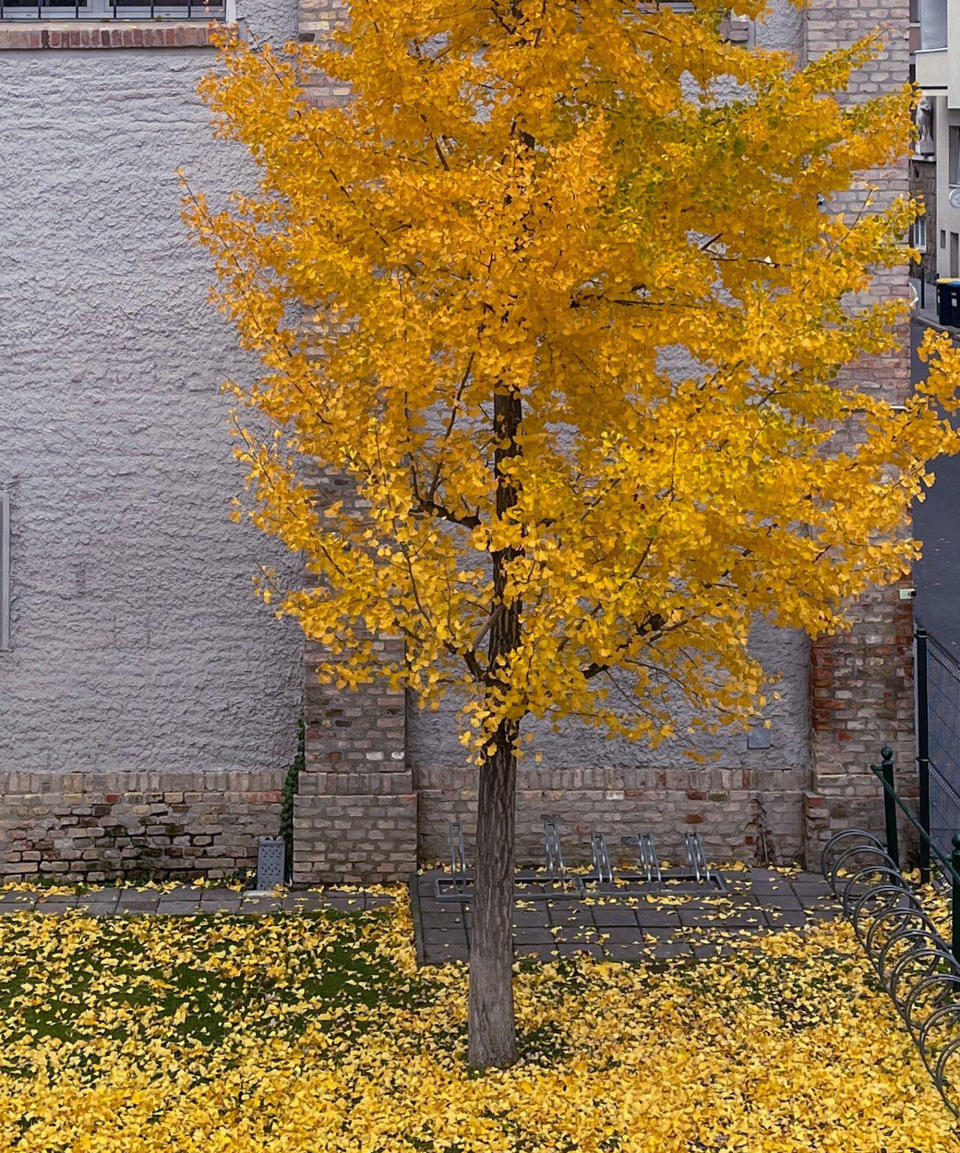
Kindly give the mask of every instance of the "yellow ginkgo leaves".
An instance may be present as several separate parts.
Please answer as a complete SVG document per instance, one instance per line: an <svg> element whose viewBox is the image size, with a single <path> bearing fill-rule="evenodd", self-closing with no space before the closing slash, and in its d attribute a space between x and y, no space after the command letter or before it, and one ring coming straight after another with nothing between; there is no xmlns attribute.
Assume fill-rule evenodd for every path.
<svg viewBox="0 0 960 1153"><path fill-rule="evenodd" d="M884 1153L949 1153L959 1139L888 999L871 978L850 929L843 922L738 942L734 956L690 965L622 965L573 958L544 966L518 965L516 988L521 1060L513 1069L477 1077L465 1068L466 974L461 965L416 971L406 897L398 891L395 909L367 913L261 917L96 917L16 914L0 917L0 1148L3 1153L608 1153Z"/></svg>

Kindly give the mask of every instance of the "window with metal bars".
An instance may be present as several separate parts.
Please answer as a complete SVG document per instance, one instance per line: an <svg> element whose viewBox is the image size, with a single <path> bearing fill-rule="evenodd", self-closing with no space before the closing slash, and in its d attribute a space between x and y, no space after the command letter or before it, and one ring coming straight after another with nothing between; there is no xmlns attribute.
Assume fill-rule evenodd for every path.
<svg viewBox="0 0 960 1153"><path fill-rule="evenodd" d="M226 19L226 0L156 0L150 3L143 0L0 0L0 20L134 20L193 20L206 22Z"/></svg>

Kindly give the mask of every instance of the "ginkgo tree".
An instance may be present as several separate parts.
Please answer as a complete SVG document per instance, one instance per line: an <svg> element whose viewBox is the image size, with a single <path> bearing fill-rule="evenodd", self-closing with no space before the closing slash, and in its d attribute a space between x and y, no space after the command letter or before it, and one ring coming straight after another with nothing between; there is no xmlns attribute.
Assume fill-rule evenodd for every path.
<svg viewBox="0 0 960 1153"><path fill-rule="evenodd" d="M953 408L958 357L945 339L928 338L929 379L901 410L874 391L836 388L838 368L896 348L903 303L865 298L874 268L902 266L915 205L898 199L877 210L859 173L880 169L910 147L912 93L907 87L858 105L838 96L879 47L872 39L801 66L788 53L732 46L720 36L721 6L704 0L690 13L639 0L353 0L334 43L272 49L226 35L218 68L202 85L220 136L245 144L258 166L259 184L221 208L188 190L185 216L216 262L219 301L263 366L257 381L234 385L238 398L270 419L271 433L242 432L237 451L249 469L251 519L307 558L304 586L263 591L328 651L317 675L350 688L384 677L432 706L450 692L462 703L465 744L480 777L470 982L470 1062L506 1067L517 1058L511 987L515 781L523 721L577 720L652 745L674 735L677 694L691 701L696 724L746 723L763 701L764 674L746 647L755 617L820 635L843 626L847 599L904 573L919 550L905 526L932 457L959 447L939 407ZM350 478L355 499L327 501L302 477L302 457ZM346 96L326 108L310 100L319 75ZM374 641L385 634L404 638L404 656L391 660ZM763 0L737 0L743 15L762 17ZM843 194L854 211L830 210Z"/></svg>

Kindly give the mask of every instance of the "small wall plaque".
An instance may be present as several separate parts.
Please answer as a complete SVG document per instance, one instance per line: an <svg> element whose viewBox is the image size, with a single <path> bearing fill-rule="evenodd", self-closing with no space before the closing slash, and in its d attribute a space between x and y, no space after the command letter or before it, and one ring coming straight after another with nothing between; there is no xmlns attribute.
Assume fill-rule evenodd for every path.
<svg viewBox="0 0 960 1153"><path fill-rule="evenodd" d="M747 738L747 748L751 750L758 750L769 749L771 746L771 730L760 725L754 727L749 730Z"/></svg>

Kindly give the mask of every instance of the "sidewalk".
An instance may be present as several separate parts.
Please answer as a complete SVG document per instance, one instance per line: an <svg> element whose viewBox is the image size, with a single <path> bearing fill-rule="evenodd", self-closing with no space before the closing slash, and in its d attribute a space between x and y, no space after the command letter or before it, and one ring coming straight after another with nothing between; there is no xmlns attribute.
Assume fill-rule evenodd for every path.
<svg viewBox="0 0 960 1153"><path fill-rule="evenodd" d="M42 890L0 889L0 914L18 912L63 913L74 909L95 916L131 914L146 914L183 916L219 913L242 915L275 913L281 911L309 913L327 909L342 911L359 911L391 904L391 897L359 891L295 891L278 896L231 889L185 885L163 890L131 887L101 888L75 894L52 893L48 896Z"/></svg>
<svg viewBox="0 0 960 1153"><path fill-rule="evenodd" d="M584 900L534 900L517 898L514 914L514 954L542 961L576 953L612 960L627 961L707 958L736 950L736 940L781 929L798 928L817 920L839 917L842 910L820 873L785 873L755 867L746 871L720 870L729 892L706 891L701 895L672 896L661 892L638 897L595 897ZM468 905L436 899L434 871L417 876L417 885L411 886L412 908L419 964L434 965L467 958L471 916Z"/></svg>

